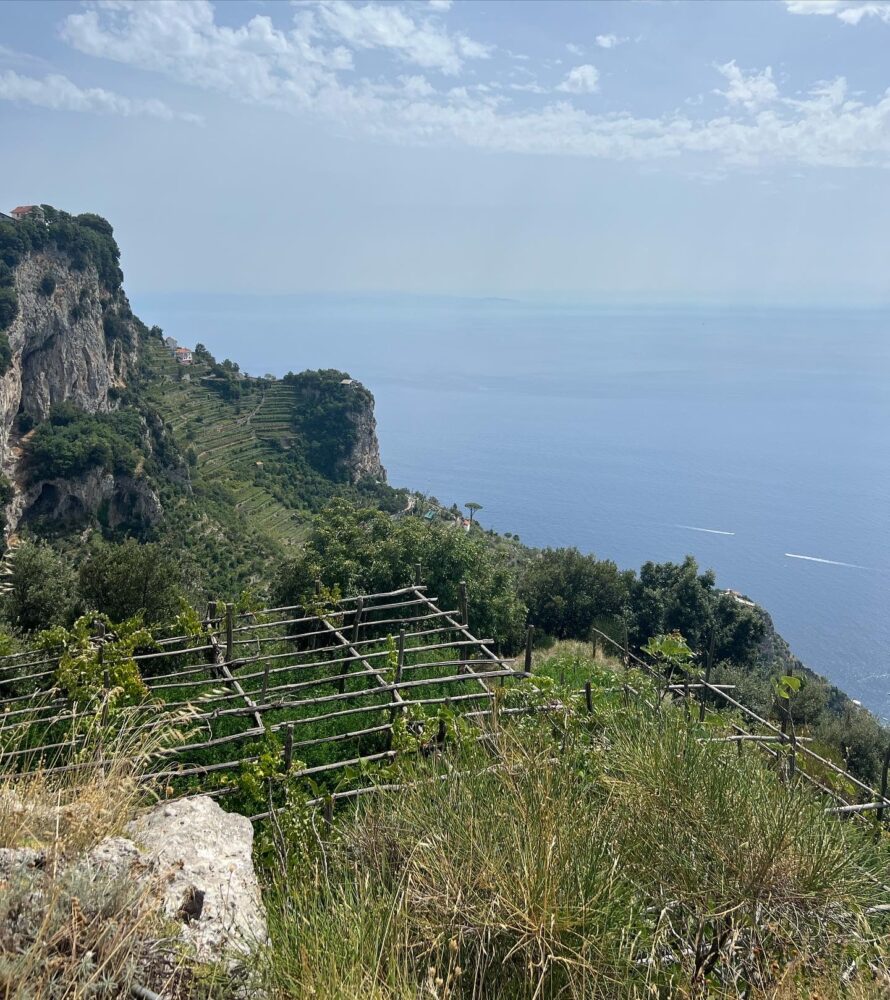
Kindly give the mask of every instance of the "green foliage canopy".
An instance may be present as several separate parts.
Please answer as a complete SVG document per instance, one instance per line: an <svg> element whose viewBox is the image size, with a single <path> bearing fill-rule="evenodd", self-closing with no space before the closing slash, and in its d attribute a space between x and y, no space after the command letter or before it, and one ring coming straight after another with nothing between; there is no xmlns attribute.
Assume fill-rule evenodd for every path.
<svg viewBox="0 0 890 1000"><path fill-rule="evenodd" d="M131 538L119 544L100 543L93 546L88 558L82 563L79 573L79 589L82 600L88 608L100 610L116 622L139 615L149 624L171 621L181 607L184 592L182 564L164 547L156 543L141 543Z"/></svg>
<svg viewBox="0 0 890 1000"><path fill-rule="evenodd" d="M416 563L421 563L429 594L438 598L439 607L457 608L460 580L468 582L470 626L477 635L494 639L510 650L518 648L522 640L526 610L517 593L513 571L503 556L480 535L469 535L445 525L429 524L418 517L395 520L378 510L355 508L343 500L334 500L316 517L310 538L300 555L282 565L273 584L273 602L284 603L300 601L311 592L314 579L321 578L327 586L338 585L345 594L361 592L384 592L410 584Z"/></svg>
<svg viewBox="0 0 890 1000"><path fill-rule="evenodd" d="M39 425L28 444L27 459L29 474L32 480L77 476L96 466L117 473L132 473L138 464L143 428L138 413L133 410L122 410L105 414L88 414L68 402L53 408L49 420Z"/></svg>
<svg viewBox="0 0 890 1000"><path fill-rule="evenodd" d="M10 588L1 601L5 618L19 629L30 631L63 623L68 620L75 590L75 574L69 563L50 546L43 542L25 542L16 548L11 559Z"/></svg>

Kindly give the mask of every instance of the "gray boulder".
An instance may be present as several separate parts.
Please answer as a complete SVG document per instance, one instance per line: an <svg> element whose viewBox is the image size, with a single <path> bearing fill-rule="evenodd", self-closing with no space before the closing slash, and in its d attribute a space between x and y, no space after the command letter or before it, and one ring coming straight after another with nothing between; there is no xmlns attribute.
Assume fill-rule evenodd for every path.
<svg viewBox="0 0 890 1000"><path fill-rule="evenodd" d="M192 947L198 961L213 961L226 951L247 952L266 941L267 931L258 882L252 861L253 827L247 817L225 812L212 798L201 796L161 804L144 813L131 823L128 831L143 855L156 867L163 880L163 908L166 916L181 922L183 940Z"/></svg>

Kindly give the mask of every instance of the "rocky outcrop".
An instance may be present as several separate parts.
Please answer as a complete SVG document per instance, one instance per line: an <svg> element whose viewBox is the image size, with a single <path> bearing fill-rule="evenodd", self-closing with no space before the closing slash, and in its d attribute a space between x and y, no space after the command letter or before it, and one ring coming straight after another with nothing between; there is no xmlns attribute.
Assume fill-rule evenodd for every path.
<svg viewBox="0 0 890 1000"><path fill-rule="evenodd" d="M14 285L19 307L18 314L7 331L11 353L10 365L0 379L0 470L17 486L23 479L19 468L21 419L29 425L46 419L52 407L67 401L90 414L114 409L116 392L123 389L136 360L138 336L123 292L111 293L102 287L93 264L74 271L66 255L49 250L26 255L15 268ZM29 508L29 497L21 490L7 509L8 530L14 530L23 513ZM97 488L95 481L72 486L69 507ZM45 484L47 495L59 493L59 484ZM125 484L119 500L126 507L126 494L133 491ZM108 486L105 482L99 491L107 501ZM42 483L37 496L45 494ZM60 494L59 501L64 507L65 499Z"/></svg>
<svg viewBox="0 0 890 1000"><path fill-rule="evenodd" d="M374 414L374 397L368 389L345 373L331 369L287 374L283 380L294 388L293 428L300 436L304 452L309 463L320 474L337 482L355 483L368 478L385 481L386 473L381 463Z"/></svg>
<svg viewBox="0 0 890 1000"><path fill-rule="evenodd" d="M163 875L163 909L166 916L179 924L181 937L199 961L216 960L224 951L247 952L265 941L267 932L259 885L252 861L253 826L245 816L225 812L212 798L200 796L161 804L145 813L130 825L128 832L132 840L107 841L96 849L107 859L110 854L122 854L131 868L147 863Z"/></svg>
<svg viewBox="0 0 890 1000"><path fill-rule="evenodd" d="M34 936L34 928L67 894L72 922L86 911L92 920L113 922L125 914L131 936L125 940L139 971L137 981L156 988L188 975L191 968L222 965L227 975L226 998L257 996L245 957L267 940L267 924L252 859L253 829L248 818L223 811L213 799L205 796L162 803L147 810L130 823L123 836L107 837L85 854L71 857L48 848L0 848L0 889L17 892L19 905L2 908L0 931L6 941L21 941L23 948ZM65 822L66 812L59 807L59 821ZM169 947L178 937L180 948Z"/></svg>
<svg viewBox="0 0 890 1000"><path fill-rule="evenodd" d="M350 386L343 386L345 390L363 393L362 403L348 416L350 426L348 435L349 449L340 461L339 473L353 483L368 478L385 481L386 473L381 461L374 412L374 400L371 392L355 382Z"/></svg>
<svg viewBox="0 0 890 1000"><path fill-rule="evenodd" d="M94 468L77 479L57 479L42 481L21 492L11 505L17 521L24 516L26 520L51 522L57 526L79 527L96 516L106 528L114 530L128 526L144 527L156 525L162 517L163 509L159 497L146 479L123 475L115 475L101 468Z"/></svg>

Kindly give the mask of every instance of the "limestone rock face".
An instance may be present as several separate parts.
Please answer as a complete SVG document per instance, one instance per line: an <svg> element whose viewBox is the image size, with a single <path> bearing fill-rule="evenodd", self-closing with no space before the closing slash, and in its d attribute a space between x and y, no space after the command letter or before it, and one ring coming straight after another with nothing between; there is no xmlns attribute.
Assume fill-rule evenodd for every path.
<svg viewBox="0 0 890 1000"><path fill-rule="evenodd" d="M106 412L116 407L114 392L123 388L137 360L137 334L129 319L129 306L122 292L110 293L101 286L95 267L90 265L81 271L73 270L66 256L49 251L27 254L15 268L14 280L19 306L18 314L7 332L12 356L8 370L0 377L0 469L16 486L22 482L19 466L21 451L17 419L21 413L35 423L46 420L52 407L67 401L88 413ZM60 493L59 484L40 484L28 493L19 490L7 510L8 531L13 531L32 502L45 494L73 508L98 486L91 479ZM130 337L106 337L105 317L120 317L115 329L128 331ZM126 484L115 489L119 508L126 509L132 488ZM107 485L103 484L99 503L110 499ZM53 289L46 294L40 286L49 278Z"/></svg>
<svg viewBox="0 0 890 1000"><path fill-rule="evenodd" d="M352 429L350 450L343 462L343 469L347 478L354 483L366 478L371 478L386 481L386 473L381 461L373 405L373 397L365 390L370 399L369 404L358 409L351 417Z"/></svg>
<svg viewBox="0 0 890 1000"><path fill-rule="evenodd" d="M252 861L253 827L246 817L226 812L211 798L203 796L159 804L132 823L128 831L141 859L150 863L162 877L163 907L166 916L181 923L181 937L192 948L198 961L215 961L224 951L245 952L265 941L267 932L258 882Z"/></svg>
<svg viewBox="0 0 890 1000"><path fill-rule="evenodd" d="M28 518L45 519L55 524L76 527L84 523L102 509L108 527L113 530L126 525L155 525L162 517L163 509L158 495L145 479L122 475L115 476L103 469L96 468L75 479L57 479L38 482L15 498L11 508L17 512L26 513Z"/></svg>
<svg viewBox="0 0 890 1000"><path fill-rule="evenodd" d="M19 303L18 315L7 332L12 352L11 366L0 381L0 462L7 463L12 427L19 410L39 421L45 419L53 405L67 401L90 413L108 411L112 406L108 390L124 386L133 355L120 340L107 344L103 323L103 298L107 307L108 293L101 290L95 268L91 266L80 272L72 271L66 258L51 253L35 253L25 257L15 270L15 288ZM55 287L49 295L41 293L40 284L47 275L55 281Z"/></svg>

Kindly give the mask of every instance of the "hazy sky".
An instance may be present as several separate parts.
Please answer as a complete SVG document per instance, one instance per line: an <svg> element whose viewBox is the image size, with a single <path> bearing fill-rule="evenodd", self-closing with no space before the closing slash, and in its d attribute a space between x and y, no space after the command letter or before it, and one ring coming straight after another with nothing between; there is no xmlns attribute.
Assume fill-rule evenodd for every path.
<svg viewBox="0 0 890 1000"><path fill-rule="evenodd" d="M6 205L44 201L73 212L95 211L111 219L123 248L127 287L137 293L372 291L579 298L890 303L890 2L844 0L742 0L738 2L401 2L166 2L0 3L0 197Z"/></svg>

